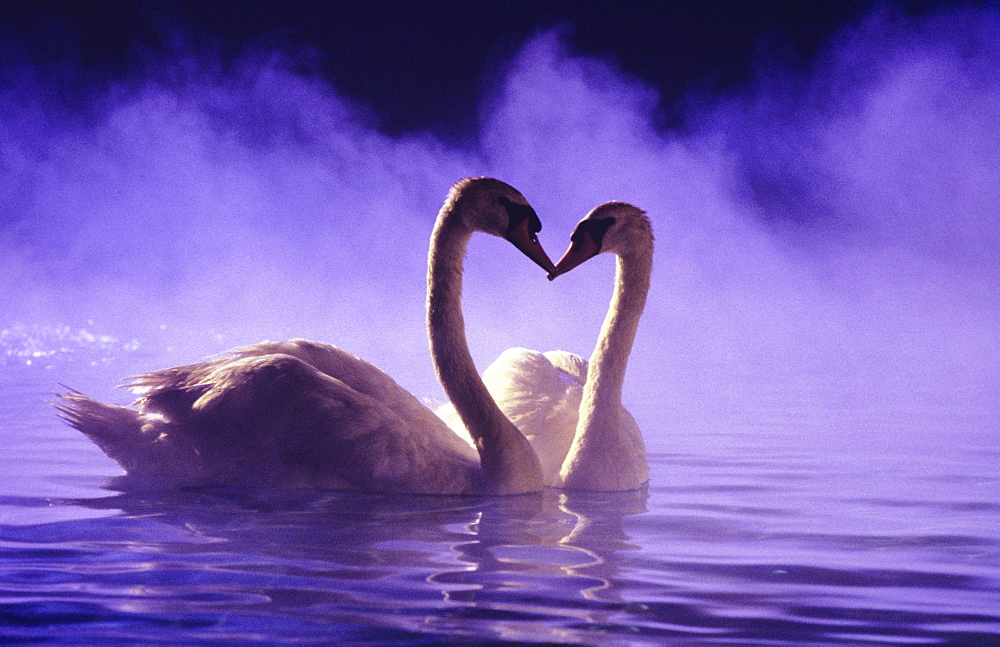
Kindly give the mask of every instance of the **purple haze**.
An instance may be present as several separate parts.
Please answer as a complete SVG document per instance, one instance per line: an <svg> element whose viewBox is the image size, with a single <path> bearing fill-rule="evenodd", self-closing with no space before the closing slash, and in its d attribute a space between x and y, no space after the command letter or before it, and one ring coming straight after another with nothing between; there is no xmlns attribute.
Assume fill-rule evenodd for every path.
<svg viewBox="0 0 1000 647"><path fill-rule="evenodd" d="M771 404L809 424L849 410L852 416L921 410L947 429L954 414L995 428L998 415L1000 288L1000 13L952 12L916 23L877 13L839 37L805 75L762 62L755 84L726 96L690 96L685 129L665 132L656 127L657 93L604 61L570 55L557 32L539 34L511 61L498 94L483 97L479 147L458 150L428 136L388 137L368 126L363 112L320 80L298 73L281 54L264 53L229 71L195 56L109 89L82 112L70 109L26 71L0 92L0 187L6 212L0 222L0 326L67 324L126 339L166 339L178 362L260 339L305 336L338 344L380 365L419 395L437 396L423 329L424 263L431 222L451 183L467 175L493 175L514 184L532 201L543 221L542 241L554 258L563 252L574 223L599 202L620 198L645 208L654 220L658 248L653 289L634 354L625 399L657 448L673 433L706 431L761 415ZM481 368L509 345L590 353L607 304L614 263L603 257L550 284L536 267L499 241L480 238L470 248L465 290L470 341Z"/></svg>

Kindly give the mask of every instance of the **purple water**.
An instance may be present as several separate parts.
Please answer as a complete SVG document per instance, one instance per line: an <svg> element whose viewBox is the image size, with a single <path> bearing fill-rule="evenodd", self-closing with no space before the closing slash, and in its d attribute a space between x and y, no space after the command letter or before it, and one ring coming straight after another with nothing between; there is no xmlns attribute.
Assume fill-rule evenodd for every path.
<svg viewBox="0 0 1000 647"><path fill-rule="evenodd" d="M239 490L122 493L114 489L119 469L87 440L55 419L46 403L55 377L98 392L118 374L175 360L117 347L107 340L66 342L63 351L21 365L11 362L0 375L0 431L5 441L5 473L0 482L0 641L57 644L117 644L510 643L770 645L912 644L989 645L1000 639L1000 455L992 428L975 410L910 409L878 411L834 408L803 393L782 404L770 398L713 429L686 426L673 407L644 402L648 435L663 439L650 455L652 474L646 493L578 495L547 490L542 496L467 499ZM949 435L947 444L919 440L937 433Z"/></svg>

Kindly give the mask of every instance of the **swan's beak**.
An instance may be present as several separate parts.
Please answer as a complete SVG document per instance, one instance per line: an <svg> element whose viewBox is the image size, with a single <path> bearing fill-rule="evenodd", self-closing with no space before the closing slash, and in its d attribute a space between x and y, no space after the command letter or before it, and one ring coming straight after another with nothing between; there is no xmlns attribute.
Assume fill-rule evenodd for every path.
<svg viewBox="0 0 1000 647"><path fill-rule="evenodd" d="M549 273L548 277L550 281L560 275L569 271L598 254L600 250L597 244L590 235L584 234L574 239L570 246L556 265L554 270Z"/></svg>
<svg viewBox="0 0 1000 647"><path fill-rule="evenodd" d="M555 266L549 258L537 239L537 235L529 230L529 219L524 219L520 224L509 231L506 237L514 246L542 268L550 275L555 271Z"/></svg>

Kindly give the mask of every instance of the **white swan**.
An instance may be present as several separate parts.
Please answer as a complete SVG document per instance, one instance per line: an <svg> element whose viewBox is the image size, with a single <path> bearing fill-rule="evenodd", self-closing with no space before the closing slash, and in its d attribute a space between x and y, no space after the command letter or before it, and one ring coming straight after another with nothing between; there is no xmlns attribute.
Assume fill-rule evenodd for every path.
<svg viewBox="0 0 1000 647"><path fill-rule="evenodd" d="M622 387L628 359L648 290L652 263L653 237L650 223L644 212L627 203L609 202L594 209L576 226L570 247L549 278L554 278L604 251L618 256L614 291L611 304L590 362L575 354L563 351L540 352L519 348L506 350L483 374L483 380L501 409L528 439L540 459L546 486L588 490L612 491L637 489L648 480L648 464L641 430L621 402Z"/></svg>
<svg viewBox="0 0 1000 647"><path fill-rule="evenodd" d="M572 444L560 470L560 486L569 489L612 491L637 489L648 481L649 471L643 436L634 419L622 405L621 398L627 364L649 288L653 256L653 237L651 223L642 210L624 202L609 202L594 208L577 226L571 238L571 245L549 277L559 276L600 253L611 253L617 256L613 296L596 345L591 356L579 410L579 418Z"/></svg>
<svg viewBox="0 0 1000 647"><path fill-rule="evenodd" d="M527 440L496 406L478 375L467 346L460 307L463 259L470 236L477 230L506 238L549 273L556 270L536 240L542 225L522 194L506 184L487 177L457 182L439 213L431 238L428 265L427 321L432 355L438 377L472 435L479 455L440 419L380 369L334 346L301 340L258 343L200 363L140 375L130 380L132 388L146 390L131 408L102 403L75 392L62 396L61 415L126 469L129 474L166 486L230 485L299 486L430 494L514 494L538 491L543 487L539 461Z"/></svg>

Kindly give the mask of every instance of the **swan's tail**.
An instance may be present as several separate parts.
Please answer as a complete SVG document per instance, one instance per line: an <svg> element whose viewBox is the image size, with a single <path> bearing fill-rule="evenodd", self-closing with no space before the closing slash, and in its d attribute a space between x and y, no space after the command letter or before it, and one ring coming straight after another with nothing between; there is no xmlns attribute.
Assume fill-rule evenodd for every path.
<svg viewBox="0 0 1000 647"><path fill-rule="evenodd" d="M61 402L54 403L61 418L92 440L108 456L124 468L133 482L146 481L160 486L169 487L201 484L206 478L205 466L199 458L199 447L176 426L172 426L162 414L100 402L71 389L68 393L60 395Z"/></svg>
<svg viewBox="0 0 1000 647"><path fill-rule="evenodd" d="M61 418L88 437L110 457L127 469L135 452L136 445L143 441L141 413L134 409L105 403L95 400L76 391L60 395L61 402L54 404Z"/></svg>

